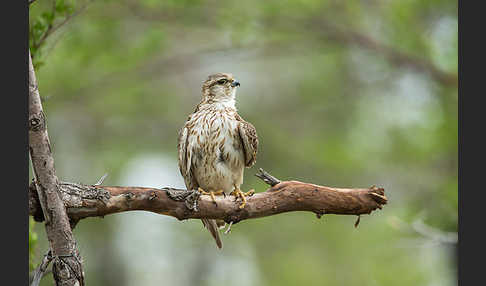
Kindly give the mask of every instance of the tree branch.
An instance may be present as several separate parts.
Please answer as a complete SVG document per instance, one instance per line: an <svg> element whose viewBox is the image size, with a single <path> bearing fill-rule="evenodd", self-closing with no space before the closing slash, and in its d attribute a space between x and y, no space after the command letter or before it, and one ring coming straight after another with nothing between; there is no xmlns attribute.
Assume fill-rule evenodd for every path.
<svg viewBox="0 0 486 286"><path fill-rule="evenodd" d="M43 110L39 93L30 51L29 52L29 152L32 164L34 177L33 188L36 192L38 196L41 209L46 222L45 225L47 236L54 260L53 269L53 275L57 285L84 285L84 280L80 256L77 250L70 224L62 199L59 195L60 191L58 180L55 171L47 129L46 120Z"/></svg>
<svg viewBox="0 0 486 286"><path fill-rule="evenodd" d="M420 218L416 219L411 223L406 222L395 216L389 217L389 224L394 228L404 232L412 233L421 235L424 238L433 242L436 242L450 244L458 244L458 232L448 232L431 226L424 223L424 221Z"/></svg>
<svg viewBox="0 0 486 286"><path fill-rule="evenodd" d="M52 24L54 23L50 23L46 31L43 33L38 42L35 42L33 46L36 49L40 48L43 45L47 38L75 17L86 10L88 6L92 1L89 1L82 6L77 10L70 14L66 14L64 19L55 25ZM54 2L52 12L52 13L56 13L55 0Z"/></svg>
<svg viewBox="0 0 486 286"><path fill-rule="evenodd" d="M318 218L325 214L354 215L369 214L374 210L379 209L388 202L383 189L375 187L358 189L333 188L295 181L285 181L277 183L266 191L259 193L247 198L247 204L243 209L239 209L240 201L235 201L235 196L216 197L216 204L211 200L210 196L200 194L196 191L190 191L171 188L161 188L131 187L86 185L64 182L60 184L61 196L65 204L69 217L73 220L78 220L89 217L95 217L128 211L141 210L172 216L180 220L205 218L220 219L233 224L246 219L264 217L292 211L307 211L314 212ZM35 218L41 218L40 209L32 190L29 201L29 213ZM263 172L257 175L268 183L274 183L278 180L262 170ZM194 202L191 197L198 202L197 211L192 207Z"/></svg>
<svg viewBox="0 0 486 286"><path fill-rule="evenodd" d="M409 67L418 71L430 74L433 79L446 86L458 87L458 77L457 73L450 73L440 69L428 59L417 57L398 50L383 43L381 43L368 36L355 31L342 29L331 23L322 19L319 19L315 21L311 21L309 28L315 29L319 29L321 34L331 40L344 45L355 45L384 56L390 63L398 67Z"/></svg>
<svg viewBox="0 0 486 286"><path fill-rule="evenodd" d="M360 48L365 49L382 56L392 65L398 68L410 68L420 72L428 74L436 81L445 86L454 87L458 87L458 77L457 73L445 71L436 66L431 60L402 51L394 47L381 42L367 35L355 30L340 27L331 21L329 21L322 17L305 20L299 18L295 18L291 20L287 18L283 21L276 19L269 20L266 24L267 26L284 28L286 31L291 30L301 33L304 31L312 31L313 35L317 35L326 40L332 42L345 46L356 46Z"/></svg>

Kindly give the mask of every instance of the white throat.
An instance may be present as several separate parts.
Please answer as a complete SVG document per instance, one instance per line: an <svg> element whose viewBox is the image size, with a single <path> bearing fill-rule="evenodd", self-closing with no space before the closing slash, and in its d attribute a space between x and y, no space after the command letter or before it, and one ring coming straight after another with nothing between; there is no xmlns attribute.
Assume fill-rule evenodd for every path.
<svg viewBox="0 0 486 286"><path fill-rule="evenodd" d="M235 99L233 96L232 98L228 98L220 99L214 102L213 105L222 109L229 108L237 109L236 108L235 103Z"/></svg>

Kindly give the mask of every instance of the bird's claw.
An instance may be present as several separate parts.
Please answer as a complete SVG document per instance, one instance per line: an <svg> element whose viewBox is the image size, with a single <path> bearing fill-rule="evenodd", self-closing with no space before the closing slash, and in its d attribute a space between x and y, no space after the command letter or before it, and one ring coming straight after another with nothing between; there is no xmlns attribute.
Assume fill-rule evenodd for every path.
<svg viewBox="0 0 486 286"><path fill-rule="evenodd" d="M220 190L215 192L211 191L207 192L202 189L199 186L198 191L201 195L207 195L211 196L212 201L216 206L217 204L215 197L217 195L224 195L226 198L226 195L223 190Z"/></svg>
<svg viewBox="0 0 486 286"><path fill-rule="evenodd" d="M251 196L255 193L254 189L252 189L246 193L241 191L239 188L235 188L235 189L231 194L235 196L235 202L239 196L242 200L242 202L239 208L242 209L245 207L247 200L246 201L246 196Z"/></svg>

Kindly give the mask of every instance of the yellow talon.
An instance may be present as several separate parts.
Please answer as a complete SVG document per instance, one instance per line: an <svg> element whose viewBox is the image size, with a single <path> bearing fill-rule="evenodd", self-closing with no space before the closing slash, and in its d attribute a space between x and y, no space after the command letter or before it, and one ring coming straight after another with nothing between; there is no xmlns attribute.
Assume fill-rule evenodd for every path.
<svg viewBox="0 0 486 286"><path fill-rule="evenodd" d="M203 195L210 195L212 200L214 204L217 204L215 199L215 195L224 195L224 191L222 190L217 191L215 192L211 191L207 192L202 189L203 188L198 188L198 191Z"/></svg>
<svg viewBox="0 0 486 286"><path fill-rule="evenodd" d="M224 193L224 191L220 190L219 191L213 192L211 191L209 192L213 202L216 204L217 204L215 199L215 195L223 195Z"/></svg>
<svg viewBox="0 0 486 286"><path fill-rule="evenodd" d="M198 191L203 195L209 195L209 193L205 191L201 188L199 186Z"/></svg>
<svg viewBox="0 0 486 286"><path fill-rule="evenodd" d="M235 187L235 190L232 192L230 193L236 197L236 200L239 196L242 200L242 204L238 207L241 209L242 209L245 207L247 200L246 201L246 196L251 196L256 192L252 189L245 193L240 190L240 189Z"/></svg>

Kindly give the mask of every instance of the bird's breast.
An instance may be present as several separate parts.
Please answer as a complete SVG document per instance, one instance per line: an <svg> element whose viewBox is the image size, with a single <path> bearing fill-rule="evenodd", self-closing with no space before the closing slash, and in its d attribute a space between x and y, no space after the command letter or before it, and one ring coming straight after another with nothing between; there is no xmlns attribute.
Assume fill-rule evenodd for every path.
<svg viewBox="0 0 486 286"><path fill-rule="evenodd" d="M238 122L231 113L228 113L216 111L197 114L193 119L191 132L189 138L189 147L193 153L192 160L192 164L199 184L212 188L216 186L225 189L235 184L241 185L244 167L244 155L239 137Z"/></svg>

